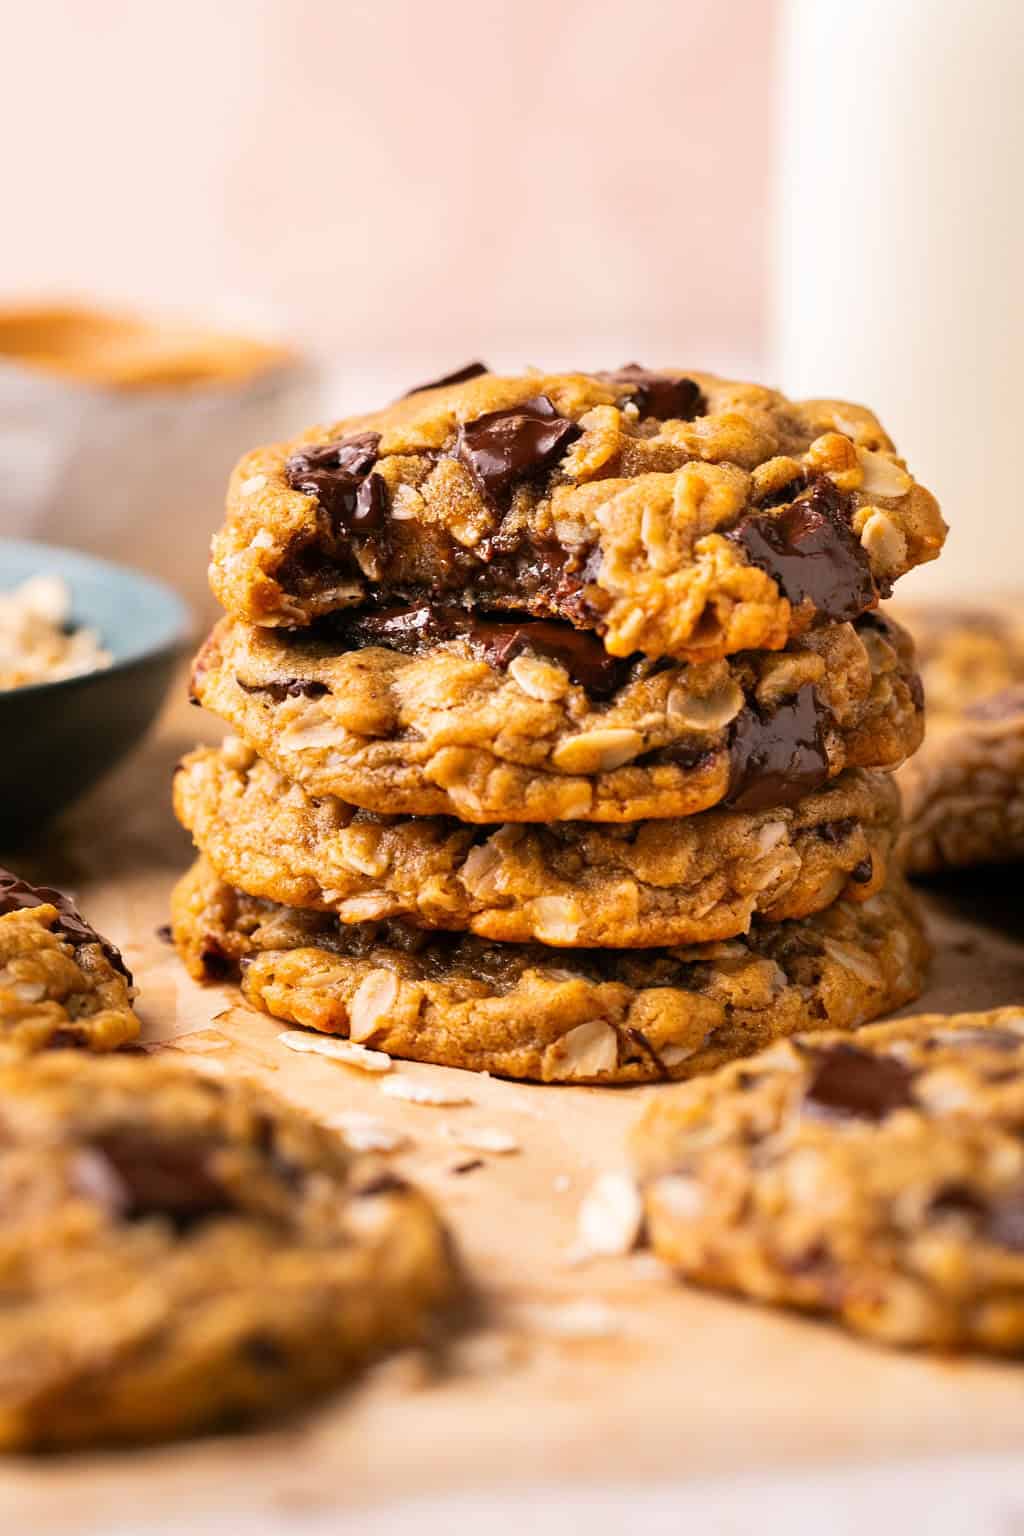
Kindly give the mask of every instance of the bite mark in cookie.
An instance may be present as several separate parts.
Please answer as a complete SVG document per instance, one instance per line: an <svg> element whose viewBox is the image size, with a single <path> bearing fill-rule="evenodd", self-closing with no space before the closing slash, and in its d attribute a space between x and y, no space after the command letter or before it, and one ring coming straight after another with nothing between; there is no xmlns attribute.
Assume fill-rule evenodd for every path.
<svg viewBox="0 0 1024 1536"><path fill-rule="evenodd" d="M594 631L614 656L711 660L747 649L779 649L819 619L845 619L875 604L878 590L939 551L945 530L933 499L902 467L876 420L858 407L827 401L791 402L775 392L695 373L630 366L606 373L474 377L414 394L380 412L308 434L304 441L257 450L240 465L230 487L227 524L214 541L211 575L218 596L231 613L257 624L297 626L382 594L386 601L424 602L446 594L466 608L513 609Z"/></svg>

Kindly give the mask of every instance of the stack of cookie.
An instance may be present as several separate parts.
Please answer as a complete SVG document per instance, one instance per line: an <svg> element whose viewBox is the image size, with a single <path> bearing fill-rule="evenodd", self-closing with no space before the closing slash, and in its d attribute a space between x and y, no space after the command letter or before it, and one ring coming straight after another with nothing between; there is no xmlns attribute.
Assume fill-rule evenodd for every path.
<svg viewBox="0 0 1024 1536"><path fill-rule="evenodd" d="M175 808L201 855L174 895L174 939L196 977L239 978L247 999L278 1017L406 1057L549 1081L640 1081L691 1075L803 1028L851 1029L917 994L927 954L917 917L893 858L900 806L890 775L922 738L922 696L909 637L875 610L898 576L939 553L945 530L934 498L914 482L869 411L833 401L792 402L768 388L630 366L612 373L495 377L476 364L381 411L248 454L231 479L226 522L213 544L212 586L227 612L195 660L194 695L238 733L221 750L192 753L175 778Z"/></svg>

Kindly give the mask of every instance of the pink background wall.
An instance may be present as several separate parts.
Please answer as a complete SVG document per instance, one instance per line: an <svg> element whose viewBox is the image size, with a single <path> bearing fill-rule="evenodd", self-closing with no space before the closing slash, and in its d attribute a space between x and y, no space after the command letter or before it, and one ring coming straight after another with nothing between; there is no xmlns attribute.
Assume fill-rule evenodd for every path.
<svg viewBox="0 0 1024 1536"><path fill-rule="evenodd" d="M122 0L3 0L5 79L1 104L9 236L0 246L0 294L72 292L216 313L294 331L335 359L404 369L420 359L444 365L481 352L494 364L699 359L706 364L757 366L763 355L768 276L766 219L772 146L773 0L549 0L348 0L180 0L174 5Z"/></svg>

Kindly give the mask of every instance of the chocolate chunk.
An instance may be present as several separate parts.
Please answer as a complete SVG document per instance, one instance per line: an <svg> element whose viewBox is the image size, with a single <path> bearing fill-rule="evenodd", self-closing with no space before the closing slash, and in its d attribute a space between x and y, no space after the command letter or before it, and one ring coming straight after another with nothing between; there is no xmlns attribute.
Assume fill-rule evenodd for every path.
<svg viewBox="0 0 1024 1536"><path fill-rule="evenodd" d="M163 943L170 945L173 944L173 934L171 925L168 922L157 927L154 931L154 936Z"/></svg>
<svg viewBox="0 0 1024 1536"><path fill-rule="evenodd" d="M528 651L563 664L572 679L595 697L609 697L625 681L633 661L613 658L596 635L555 621L524 619L497 620L478 616L438 604L363 610L336 615L329 627L332 636L352 645L381 645L406 654L418 654L430 646L463 636L497 668L503 671L516 656Z"/></svg>
<svg viewBox="0 0 1024 1536"><path fill-rule="evenodd" d="M56 907L59 917L54 929L73 945L98 944L111 965L122 974L131 986L132 977L119 950L108 940L101 936L81 915L68 896L54 889L32 885L5 869L0 868L0 916L24 909L31 909L48 904Z"/></svg>
<svg viewBox="0 0 1024 1536"><path fill-rule="evenodd" d="M631 385L628 401L636 405L641 417L652 417L659 420L691 420L706 412L706 402L696 382L688 377L675 377L651 371L634 362L609 372L599 373L597 377L613 386Z"/></svg>
<svg viewBox="0 0 1024 1536"><path fill-rule="evenodd" d="M879 1122L896 1109L915 1106L911 1090L916 1075L895 1058L875 1055L845 1042L813 1053L814 1071L805 1093L804 1106L813 1113L829 1117L862 1119Z"/></svg>
<svg viewBox="0 0 1024 1536"><path fill-rule="evenodd" d="M285 466L286 478L291 489L316 498L329 519L336 534L368 530L379 525L373 519L381 518L386 510L386 492L382 481L378 492L370 491L361 497L362 488L377 461L380 433L364 432L339 441L303 450L291 456ZM384 492L383 512L379 499Z"/></svg>
<svg viewBox="0 0 1024 1536"><path fill-rule="evenodd" d="M517 406L490 412L459 426L455 453L467 466L483 492L493 498L510 490L517 480L541 471L553 463L580 434L580 428L573 422L560 416L548 396L538 394Z"/></svg>
<svg viewBox="0 0 1024 1536"><path fill-rule="evenodd" d="M288 697L320 698L329 692L327 685L316 679L287 678L263 683L248 683L236 675L236 682L243 691L250 694L266 694L275 702L281 702Z"/></svg>
<svg viewBox="0 0 1024 1536"><path fill-rule="evenodd" d="M208 1216L233 1210L236 1204L215 1173L216 1142L199 1136L189 1141L162 1141L144 1130L126 1128L105 1132L92 1141L87 1152L78 1156L72 1174L77 1190L102 1205L121 1220L133 1221L156 1215L168 1216L180 1230Z"/></svg>
<svg viewBox="0 0 1024 1536"><path fill-rule="evenodd" d="M725 803L737 809L749 812L792 804L827 782L830 770L822 732L823 713L813 684L804 684L791 699L780 703L773 711L763 711L753 704L746 706L733 723L730 745L731 769L729 790Z"/></svg>
<svg viewBox="0 0 1024 1536"><path fill-rule="evenodd" d="M871 881L874 871L873 856L868 855L857 863L850 872L850 879L857 884L866 884Z"/></svg>
<svg viewBox="0 0 1024 1536"><path fill-rule="evenodd" d="M966 708L964 712L965 717L984 722L998 722L1024 713L1024 684L1016 684L980 699Z"/></svg>
<svg viewBox="0 0 1024 1536"><path fill-rule="evenodd" d="M359 488L356 498L356 508L351 520L352 532L368 532L380 529L385 523L389 510L389 499L386 484L378 474L371 473Z"/></svg>
<svg viewBox="0 0 1024 1536"><path fill-rule="evenodd" d="M481 362L474 361L457 370L426 383L417 386L405 392L400 398L404 399L418 393L437 388L459 384L490 373L489 367Z"/></svg>
<svg viewBox="0 0 1024 1536"><path fill-rule="evenodd" d="M725 536L742 546L750 562L774 578L783 594L795 607L809 599L821 615L838 622L852 619L877 603L878 596L867 555L850 528L850 501L827 476L819 476L808 493L794 501L780 515L761 513L746 517Z"/></svg>
<svg viewBox="0 0 1024 1536"><path fill-rule="evenodd" d="M503 671L517 655L530 652L562 664L572 679L594 697L608 697L617 690L630 666L628 659L625 663L609 655L600 639L591 632L574 630L568 624L540 620L518 622L474 621L469 632L471 642L477 645L492 664Z"/></svg>

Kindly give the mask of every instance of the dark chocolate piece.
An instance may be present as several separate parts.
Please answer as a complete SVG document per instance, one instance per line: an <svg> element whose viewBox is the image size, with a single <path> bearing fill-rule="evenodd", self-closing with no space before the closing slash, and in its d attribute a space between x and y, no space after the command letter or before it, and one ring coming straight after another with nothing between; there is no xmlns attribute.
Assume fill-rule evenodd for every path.
<svg viewBox="0 0 1024 1536"><path fill-rule="evenodd" d="M492 664L503 671L516 656L528 651L563 664L573 680L595 697L609 697L624 681L633 662L612 657L596 635L559 622L525 618L504 620L479 617L454 607L426 603L421 605L362 610L337 615L324 631L352 646L380 645L408 654L418 654L433 644L463 636Z"/></svg>
<svg viewBox="0 0 1024 1536"><path fill-rule="evenodd" d="M187 1141L161 1141L144 1130L126 1129L108 1131L92 1141L87 1153L76 1159L73 1175L77 1189L107 1207L119 1219L133 1221L156 1215L168 1216L180 1230L208 1216L233 1210L236 1203L214 1172L217 1143L200 1137Z"/></svg>
<svg viewBox="0 0 1024 1536"><path fill-rule="evenodd" d="M652 417L659 420L691 420L706 412L706 402L697 383L688 377L675 377L651 371L636 363L629 363L616 370L598 374L597 377L613 386L631 385L628 400L636 405L641 417Z"/></svg>
<svg viewBox="0 0 1024 1536"><path fill-rule="evenodd" d="M286 462L285 473L291 489L316 498L329 519L336 534L370 530L379 526L387 509L386 489L377 476L379 490L364 491L364 486L377 460L380 433L370 431L294 453Z"/></svg>
<svg viewBox="0 0 1024 1536"><path fill-rule="evenodd" d="M857 884L866 884L871 881L874 871L873 857L869 854L855 865L850 873L850 879Z"/></svg>
<svg viewBox="0 0 1024 1536"><path fill-rule="evenodd" d="M963 710L965 717L983 722L995 723L1024 713L1024 683L1012 685L978 700Z"/></svg>
<svg viewBox="0 0 1024 1536"><path fill-rule="evenodd" d="M399 398L404 399L418 393L446 386L451 386L465 382L490 373L488 366L478 361L474 361L457 370L426 383L417 386L407 391Z"/></svg>
<svg viewBox="0 0 1024 1536"><path fill-rule="evenodd" d="M897 1109L915 1106L912 1090L915 1074L895 1058L876 1055L844 1042L813 1053L814 1071L804 1097L804 1107L813 1113L829 1117L861 1119L880 1122Z"/></svg>
<svg viewBox="0 0 1024 1536"><path fill-rule="evenodd" d="M848 621L877 604L878 596L868 558L850 527L850 501L827 476L818 476L810 490L778 514L760 513L746 517L725 535L743 548L749 561L774 579L785 597L795 606L809 599L821 615L834 621Z"/></svg>
<svg viewBox="0 0 1024 1536"><path fill-rule="evenodd" d="M517 406L487 413L460 426L454 452L467 466L483 492L493 498L510 490L518 480L541 471L553 463L580 434L580 428L573 422L560 416L548 396L537 395Z"/></svg>
<svg viewBox="0 0 1024 1536"><path fill-rule="evenodd" d="M119 950L108 940L99 934L81 915L68 896L54 889L32 885L5 869L0 868L0 917L18 910L35 908L45 904L54 905L59 915L55 929L73 945L98 944L111 965L122 974L131 986L132 977Z"/></svg>
<svg viewBox="0 0 1024 1536"><path fill-rule="evenodd" d="M813 684L805 684L794 696L767 713L751 703L742 710L733 724L730 746L731 765L730 786L725 803L734 808L749 812L792 804L829 781L829 764L822 731L823 713Z"/></svg>
<svg viewBox="0 0 1024 1536"><path fill-rule="evenodd" d="M317 679L286 678L265 683L248 683L236 675L236 682L243 691L250 694L262 693L267 695L275 702L281 702L288 697L320 698L329 692L327 685Z"/></svg>

